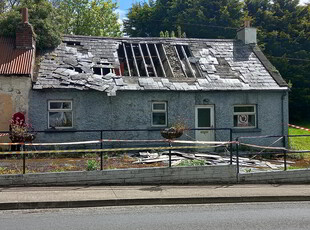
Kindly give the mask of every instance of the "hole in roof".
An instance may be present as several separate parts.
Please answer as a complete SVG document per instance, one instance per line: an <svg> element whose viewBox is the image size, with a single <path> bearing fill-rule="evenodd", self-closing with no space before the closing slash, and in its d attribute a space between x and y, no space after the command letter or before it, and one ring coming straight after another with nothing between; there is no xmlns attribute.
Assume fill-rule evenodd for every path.
<svg viewBox="0 0 310 230"><path fill-rule="evenodd" d="M79 67L75 67L74 69L76 72L83 73L83 70Z"/></svg>
<svg viewBox="0 0 310 230"><path fill-rule="evenodd" d="M95 67L93 69L93 73L99 75L101 75L101 68Z"/></svg>
<svg viewBox="0 0 310 230"><path fill-rule="evenodd" d="M81 46L81 43L79 42L67 41L68 42L64 42L69 46Z"/></svg>
<svg viewBox="0 0 310 230"><path fill-rule="evenodd" d="M109 68L102 68L102 75L105 75L110 73L111 71L111 69Z"/></svg>

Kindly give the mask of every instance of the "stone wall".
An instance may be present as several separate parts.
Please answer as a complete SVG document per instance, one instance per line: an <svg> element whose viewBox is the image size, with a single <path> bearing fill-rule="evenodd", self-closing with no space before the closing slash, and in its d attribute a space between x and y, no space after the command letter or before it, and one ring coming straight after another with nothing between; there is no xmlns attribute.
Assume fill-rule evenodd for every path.
<svg viewBox="0 0 310 230"><path fill-rule="evenodd" d="M248 173L243 173L239 174L239 183L254 184L252 183L259 184L281 184L286 183L291 184L306 183L310 183L310 170L308 169L301 169L299 170L277 171L262 172Z"/></svg>
<svg viewBox="0 0 310 230"><path fill-rule="evenodd" d="M162 184L195 184L199 183L208 184L219 184L236 183L236 166L227 165L229 166L216 166L194 167L184 167L162 168L127 169L108 170L100 171L69 172L59 173L45 173L18 175L0 175L0 186L42 186L65 185L107 185L111 184L124 185Z"/></svg>
<svg viewBox="0 0 310 230"><path fill-rule="evenodd" d="M8 131L9 127L9 122L13 114L17 112L26 112L26 117L28 114L28 102L29 92L31 88L31 77L7 76L0 76L0 131ZM10 139L1 137L0 142L7 141Z"/></svg>

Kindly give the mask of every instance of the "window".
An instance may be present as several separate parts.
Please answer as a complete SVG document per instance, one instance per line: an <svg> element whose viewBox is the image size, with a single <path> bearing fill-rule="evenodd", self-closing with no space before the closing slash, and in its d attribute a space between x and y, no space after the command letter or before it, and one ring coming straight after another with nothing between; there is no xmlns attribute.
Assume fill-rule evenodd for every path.
<svg viewBox="0 0 310 230"><path fill-rule="evenodd" d="M233 114L234 120L234 127L239 128L256 128L256 105L235 105L234 108L234 116Z"/></svg>
<svg viewBox="0 0 310 230"><path fill-rule="evenodd" d="M157 127L166 127L167 125L167 103L165 102L153 102L152 105L152 126Z"/></svg>
<svg viewBox="0 0 310 230"><path fill-rule="evenodd" d="M48 128L72 128L73 126L73 120L72 105L72 101L68 100L64 101L49 101L48 104Z"/></svg>

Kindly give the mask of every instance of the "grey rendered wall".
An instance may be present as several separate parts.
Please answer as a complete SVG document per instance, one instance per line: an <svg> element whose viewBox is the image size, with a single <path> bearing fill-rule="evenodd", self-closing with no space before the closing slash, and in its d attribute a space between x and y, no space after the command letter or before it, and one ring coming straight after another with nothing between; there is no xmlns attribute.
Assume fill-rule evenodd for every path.
<svg viewBox="0 0 310 230"><path fill-rule="evenodd" d="M236 183L237 179L236 174L236 166L227 165L229 166L216 166L194 167L157 168L131 169L108 170L100 171L69 172L63 173L46 173L36 174L14 175L0 175L0 186L41 186L64 185L93 185L98 184L102 185L115 184L125 185L130 184L136 185L141 184L194 184L198 183L211 184Z"/></svg>
<svg viewBox="0 0 310 230"><path fill-rule="evenodd" d="M287 95L283 97L284 100L282 105L282 98L283 92L259 92L261 91L239 92L228 91L222 92L182 92L132 91L122 92L118 91L116 96L112 97L108 97L106 93L95 91L59 90L33 90L31 93L29 114L36 130L43 130L47 129L47 112L48 100L63 99L68 99L73 100L74 124L74 129L78 130L87 129L144 129L151 128L151 101L168 101L168 123L171 124L179 117L186 121L188 127L193 128L195 125L195 105L211 104L215 106L215 127L220 128L233 128L233 106L237 104L257 104L257 110L258 128L247 130L236 130L233 134L233 138L240 136L275 135L287 134L288 112L288 99ZM100 138L100 133L69 133L56 133L54 134L38 134L37 141L48 141L87 140ZM141 139L156 139L161 138L159 132L126 132L114 133L104 133L104 138ZM216 140L229 140L229 131L216 131ZM276 139L256 139L254 143L268 145ZM194 132L189 132L185 139L194 139ZM253 142L253 140L247 140L247 142ZM282 109L284 116L282 119ZM282 141L277 144L282 145Z"/></svg>

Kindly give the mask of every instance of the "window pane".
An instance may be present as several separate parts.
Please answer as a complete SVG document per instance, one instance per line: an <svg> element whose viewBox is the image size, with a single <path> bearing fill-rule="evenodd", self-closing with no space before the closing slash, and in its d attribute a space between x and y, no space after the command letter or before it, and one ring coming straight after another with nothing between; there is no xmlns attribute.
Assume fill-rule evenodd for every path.
<svg viewBox="0 0 310 230"><path fill-rule="evenodd" d="M62 107L62 102L50 102L50 109L61 109Z"/></svg>
<svg viewBox="0 0 310 230"><path fill-rule="evenodd" d="M72 127L72 112L49 112L49 126L52 127L56 128L57 127Z"/></svg>
<svg viewBox="0 0 310 230"><path fill-rule="evenodd" d="M70 109L71 111L71 102L63 102L62 105L63 107L61 108L66 109Z"/></svg>
<svg viewBox="0 0 310 230"><path fill-rule="evenodd" d="M165 110L165 103L154 103L153 106L153 110Z"/></svg>
<svg viewBox="0 0 310 230"><path fill-rule="evenodd" d="M153 125L160 125L165 126L166 124L166 114L164 113L153 113Z"/></svg>
<svg viewBox="0 0 310 230"><path fill-rule="evenodd" d="M245 114L241 115L234 115L234 127L256 127L255 115L248 115Z"/></svg>
<svg viewBox="0 0 310 230"><path fill-rule="evenodd" d="M254 106L235 106L234 108L234 112L254 112Z"/></svg>
<svg viewBox="0 0 310 230"><path fill-rule="evenodd" d="M71 109L71 102L50 102L50 109Z"/></svg>
<svg viewBox="0 0 310 230"><path fill-rule="evenodd" d="M198 128L203 127L211 127L211 117L210 112L211 114L211 109L209 108L198 108Z"/></svg>
<svg viewBox="0 0 310 230"><path fill-rule="evenodd" d="M250 115L248 116L249 120L249 126L255 127L256 126L255 121L255 115Z"/></svg>

